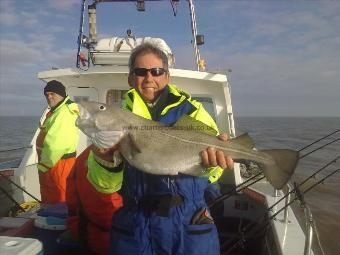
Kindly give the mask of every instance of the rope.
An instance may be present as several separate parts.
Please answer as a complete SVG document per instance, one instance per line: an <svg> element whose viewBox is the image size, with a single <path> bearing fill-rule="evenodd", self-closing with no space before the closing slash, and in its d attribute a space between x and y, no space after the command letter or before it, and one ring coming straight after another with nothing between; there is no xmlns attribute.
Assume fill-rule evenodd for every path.
<svg viewBox="0 0 340 255"><path fill-rule="evenodd" d="M19 211L18 208L15 206L10 209L9 214L10 217L15 217L23 213L28 211L32 211L34 209L38 210L39 208L40 210L40 203L39 203L35 201L27 201L29 202L25 202L19 205L20 207Z"/></svg>

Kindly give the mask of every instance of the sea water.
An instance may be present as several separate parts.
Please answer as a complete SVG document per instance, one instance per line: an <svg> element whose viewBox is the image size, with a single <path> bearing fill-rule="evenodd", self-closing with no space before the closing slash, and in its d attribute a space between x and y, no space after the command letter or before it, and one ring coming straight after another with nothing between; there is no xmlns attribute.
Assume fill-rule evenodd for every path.
<svg viewBox="0 0 340 255"><path fill-rule="evenodd" d="M306 146L321 137L340 129L340 118L318 118L246 117L240 117L235 119L235 125L238 135L247 132L252 137L258 149L275 148L288 148L298 150ZM340 248L339 238L340 236L340 171L326 180L324 183L317 186L305 195L307 204L311 207L316 224L319 233L322 246L327 255L339 254ZM8 151L4 151L29 146L34 133L38 127L39 123L39 117L14 117L0 117L0 161L10 160L22 157L24 153L23 149ZM300 182L328 163L338 156L340 156L340 142L338 141L330 145L311 154L300 160L299 164L293 177L293 181ZM336 169L340 167L340 159L337 162L331 165L318 174L311 182L307 183L304 189L308 187ZM301 156L323 145L336 139L340 138L340 132L337 133L305 150L301 151ZM297 202L295 205L295 212L299 218L302 219L302 210ZM301 219L301 226L305 223ZM317 250L315 254L320 254Z"/></svg>

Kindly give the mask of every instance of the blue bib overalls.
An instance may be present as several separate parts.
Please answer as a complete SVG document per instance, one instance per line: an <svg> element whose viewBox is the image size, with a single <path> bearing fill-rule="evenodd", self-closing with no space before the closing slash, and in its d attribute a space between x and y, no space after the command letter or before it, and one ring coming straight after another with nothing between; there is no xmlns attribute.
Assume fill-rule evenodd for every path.
<svg viewBox="0 0 340 255"><path fill-rule="evenodd" d="M114 214L112 221L110 244L110 255L161 255L165 254L188 255L215 255L219 254L219 242L216 228L214 224L191 224L192 218L196 212L203 208L208 208L204 198L204 192L209 184L208 178L204 177L195 177L187 175L167 176L151 175L138 170L127 163L125 163L123 184L121 193L122 193L124 206ZM191 109L191 105L188 101L184 101L183 103L169 110L166 114L161 116L159 120L167 125L171 125L177 121L182 115L190 113Z"/></svg>

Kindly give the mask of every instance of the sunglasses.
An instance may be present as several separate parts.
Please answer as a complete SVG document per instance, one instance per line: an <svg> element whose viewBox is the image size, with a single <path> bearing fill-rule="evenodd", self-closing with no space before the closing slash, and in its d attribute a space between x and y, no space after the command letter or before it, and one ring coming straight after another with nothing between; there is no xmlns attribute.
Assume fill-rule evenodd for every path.
<svg viewBox="0 0 340 255"><path fill-rule="evenodd" d="M155 77L163 75L167 71L163 68L151 68L149 69L145 68L134 68L132 72L137 76L141 76L143 77L147 76L147 73L150 72L152 76L156 76Z"/></svg>

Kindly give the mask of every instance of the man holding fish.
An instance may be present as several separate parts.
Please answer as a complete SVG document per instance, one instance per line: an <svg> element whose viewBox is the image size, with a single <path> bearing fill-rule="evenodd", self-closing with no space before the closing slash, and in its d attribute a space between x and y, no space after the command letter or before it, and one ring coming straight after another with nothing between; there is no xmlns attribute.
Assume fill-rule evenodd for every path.
<svg viewBox="0 0 340 255"><path fill-rule="evenodd" d="M80 115L76 124L92 141L95 146L88 158L88 179L96 189L115 191L119 191L123 198L123 207L114 213L111 227L110 254L219 254L219 246L216 228L204 198L204 193L208 186L217 181L225 168L233 168L233 159L237 162L252 160L259 164L268 180L275 188L280 189L287 183L295 168L299 153L291 150L272 150L258 151L252 150L253 145L247 135L227 141L226 134L215 137L218 133L216 124L200 103L192 99L188 94L169 83L168 59L162 50L151 44L142 44L134 49L130 57L128 82L132 88L126 93L124 104L125 111L114 106L110 107L104 104L87 102L79 103ZM194 130L182 131L190 127L198 129L203 126L206 132L198 132Z"/></svg>
<svg viewBox="0 0 340 255"><path fill-rule="evenodd" d="M122 182L121 192L124 206L114 214L111 229L110 254L219 254L219 246L216 228L210 215L204 197L204 192L210 183L216 181L221 176L223 168L233 168L233 160L222 152L211 147L201 152L201 162L207 169L205 177L196 177L184 174L174 175L161 175L149 174L141 171L121 158L118 145L125 132L116 131L103 131L90 135L95 146L88 160L97 164L93 164L88 177L91 183L99 188L101 184L100 177L104 171L111 171L112 175L112 186L120 189L119 181ZM164 52L152 44L142 44L133 50L129 64L130 69L129 78L129 83L132 88L125 96L125 103L124 108L139 116L163 123L167 126L173 126L182 115L187 115L200 121L211 128L218 135L217 125L199 102L192 100L190 96L173 85L169 85L168 59ZM221 140L226 140L228 136L224 134L219 136ZM119 171L124 171L123 178Z"/></svg>

